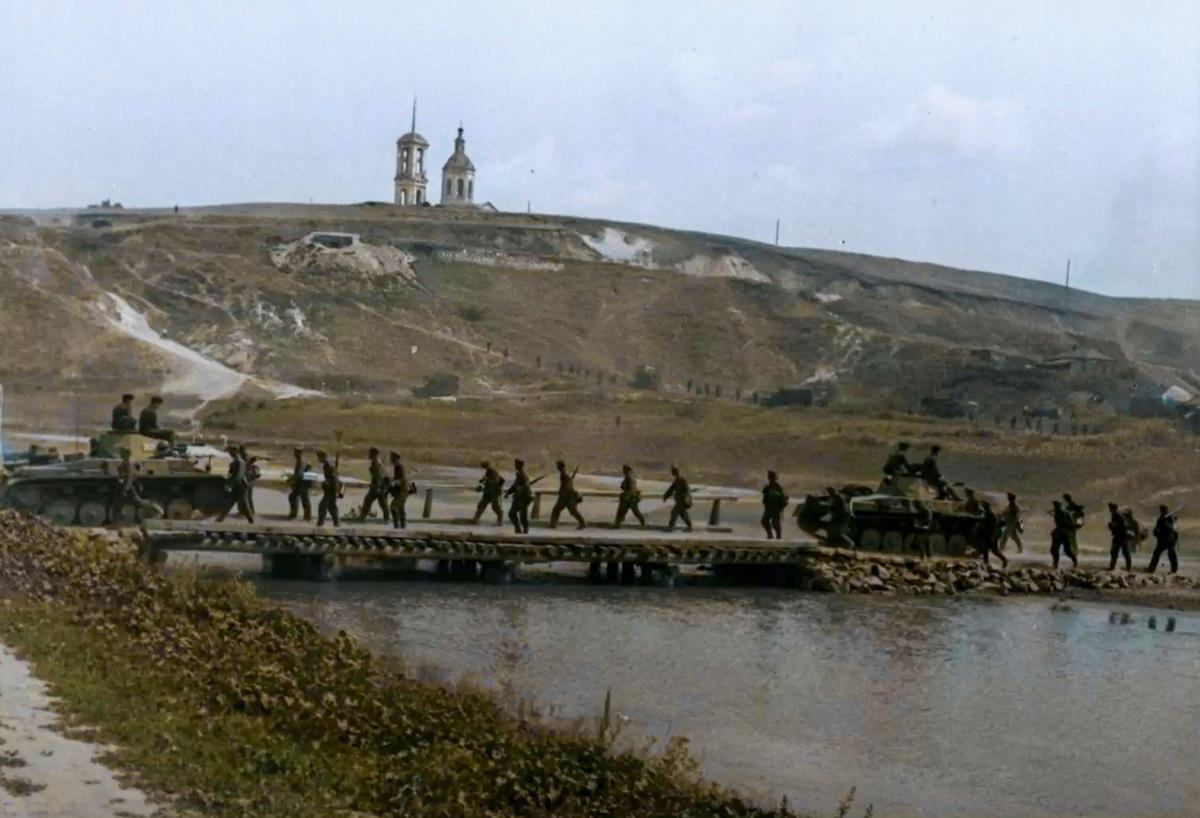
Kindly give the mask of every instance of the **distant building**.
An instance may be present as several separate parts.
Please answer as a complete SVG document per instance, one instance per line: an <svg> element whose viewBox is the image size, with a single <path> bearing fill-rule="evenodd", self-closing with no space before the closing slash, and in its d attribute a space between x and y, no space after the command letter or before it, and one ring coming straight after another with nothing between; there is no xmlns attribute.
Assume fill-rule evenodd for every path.
<svg viewBox="0 0 1200 818"><path fill-rule="evenodd" d="M398 205L421 205L427 203L426 192L427 179L425 171L425 155L430 143L416 132L416 100L414 99L410 131L397 139L396 170L394 181L394 202Z"/></svg>
<svg viewBox="0 0 1200 818"><path fill-rule="evenodd" d="M475 167L465 152L465 140L463 136L463 129L460 125L455 143L455 151L443 166L443 179L441 201L442 206L474 206L474 185Z"/></svg>
<svg viewBox="0 0 1200 818"><path fill-rule="evenodd" d="M1117 360L1093 350L1081 349L1074 347L1071 351L1043 360L1038 366L1047 369L1067 372L1071 374L1107 377L1115 374L1118 366Z"/></svg>

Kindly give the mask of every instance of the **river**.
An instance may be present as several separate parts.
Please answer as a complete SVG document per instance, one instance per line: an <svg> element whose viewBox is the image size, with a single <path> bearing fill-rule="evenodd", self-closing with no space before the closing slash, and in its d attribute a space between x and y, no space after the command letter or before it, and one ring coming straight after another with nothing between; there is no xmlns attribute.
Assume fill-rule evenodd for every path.
<svg viewBox="0 0 1200 818"><path fill-rule="evenodd" d="M797 809L829 816L850 787L858 787L854 816L872 802L878 815L1192 815L1200 797L1195 713L1200 703L1200 615L1078 603L1060 612L1045 598L1013 600L843 597L786 591L686 587L674 590L529 582L506 586L463 583L363 581L315 584L263 580L260 590L329 629L345 628L376 652L402 655L411 665L439 668L445 681L468 680L537 703L559 718L594 718L609 690L628 736L687 736L703 773L761 800L777 801L784 794ZM1168 615L1176 619L1174 632L1165 630Z"/></svg>

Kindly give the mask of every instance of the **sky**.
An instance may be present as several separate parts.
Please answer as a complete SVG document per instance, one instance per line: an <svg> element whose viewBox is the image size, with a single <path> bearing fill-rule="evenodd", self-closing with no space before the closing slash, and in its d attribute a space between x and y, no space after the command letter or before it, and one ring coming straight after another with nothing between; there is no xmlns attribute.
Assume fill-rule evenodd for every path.
<svg viewBox="0 0 1200 818"><path fill-rule="evenodd" d="M0 208L81 206L107 198L135 207L260 201L331 202L391 201L396 139L409 128L412 99L419 98L417 130L430 141L430 190L434 196L460 120L476 171L476 199L510 210L610 218L773 241L778 218L782 245L850 250L1061 282L1070 258L1072 286L1113 295L1200 298L1200 4L1183 0L1036 0L1029 2L678 0L564 2L560 0L448 0L317 3L300 0L40 2L0 1Z"/></svg>

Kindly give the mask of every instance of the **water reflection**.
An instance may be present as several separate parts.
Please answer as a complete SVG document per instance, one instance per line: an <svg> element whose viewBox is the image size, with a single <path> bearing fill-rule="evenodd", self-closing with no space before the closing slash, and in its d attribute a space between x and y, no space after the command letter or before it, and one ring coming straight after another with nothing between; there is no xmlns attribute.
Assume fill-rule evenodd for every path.
<svg viewBox="0 0 1200 818"><path fill-rule="evenodd" d="M885 815L1076 815L1187 814L1184 805L1200 803L1192 713L1200 702L1200 626L1191 614L1179 614L1174 632L1148 627L1146 613L1131 611L1131 625L1109 624L1109 609L1086 605L1053 612L1044 600L988 601L828 597L787 592L684 588L672 592L608 586L495 586L421 583L312 585L267 582L262 590L281 597L324 627L348 629L379 651L395 652L555 708L567 717L593 717L610 688L616 710L632 719L628 731L656 736L688 735L707 774L773 800L784 794L799 808L829 814L851 785Z"/></svg>

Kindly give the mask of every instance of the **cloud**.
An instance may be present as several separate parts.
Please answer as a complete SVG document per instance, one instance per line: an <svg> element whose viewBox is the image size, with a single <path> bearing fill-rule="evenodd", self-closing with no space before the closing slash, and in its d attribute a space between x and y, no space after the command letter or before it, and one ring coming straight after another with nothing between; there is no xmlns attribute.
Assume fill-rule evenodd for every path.
<svg viewBox="0 0 1200 818"><path fill-rule="evenodd" d="M1005 99L979 100L957 93L943 85L933 85L900 117L869 124L863 129L869 141L879 146L915 149L966 157L1006 158L1021 154L1029 144L1023 106L1019 102Z"/></svg>
<svg viewBox="0 0 1200 818"><path fill-rule="evenodd" d="M803 179L801 174L795 166L783 164L776 164L767 169L765 176L770 180L779 184L788 189L797 189L801 187L803 183Z"/></svg>

